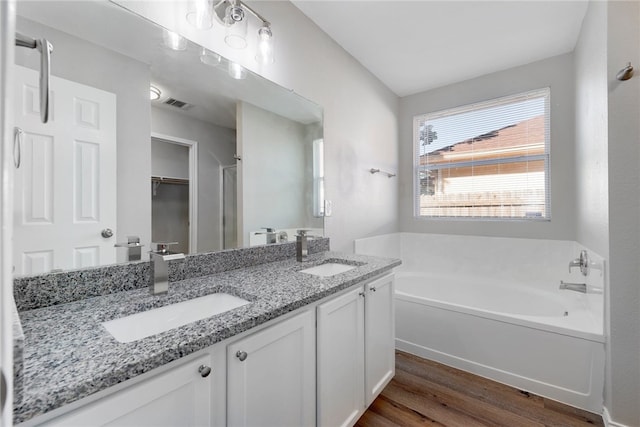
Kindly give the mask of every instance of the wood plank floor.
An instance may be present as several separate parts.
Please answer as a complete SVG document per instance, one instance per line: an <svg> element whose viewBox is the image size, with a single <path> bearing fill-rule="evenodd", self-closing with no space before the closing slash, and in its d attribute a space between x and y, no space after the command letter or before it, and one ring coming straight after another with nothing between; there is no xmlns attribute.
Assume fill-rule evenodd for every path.
<svg viewBox="0 0 640 427"><path fill-rule="evenodd" d="M587 412L501 384L493 381L403 352L396 351L396 374L394 378L359 420L356 426L362 427L417 426L448 426L452 427L499 426L511 427L582 426L604 426L602 418L598 415Z"/></svg>

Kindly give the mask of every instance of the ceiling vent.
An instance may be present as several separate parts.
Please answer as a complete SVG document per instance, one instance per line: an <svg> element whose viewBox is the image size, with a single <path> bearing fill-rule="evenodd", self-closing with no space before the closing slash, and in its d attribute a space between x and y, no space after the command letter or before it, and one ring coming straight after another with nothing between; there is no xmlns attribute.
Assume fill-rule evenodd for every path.
<svg viewBox="0 0 640 427"><path fill-rule="evenodd" d="M183 110L187 110L193 107L193 105L173 98L169 98L163 103Z"/></svg>

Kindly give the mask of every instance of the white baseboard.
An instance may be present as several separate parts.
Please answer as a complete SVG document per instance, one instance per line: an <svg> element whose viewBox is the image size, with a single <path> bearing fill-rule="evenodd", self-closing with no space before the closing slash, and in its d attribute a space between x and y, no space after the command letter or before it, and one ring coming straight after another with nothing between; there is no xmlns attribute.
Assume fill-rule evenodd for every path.
<svg viewBox="0 0 640 427"><path fill-rule="evenodd" d="M602 415L605 426L606 427L630 427L626 425L612 421L609 413L606 407L603 409L603 413Z"/></svg>

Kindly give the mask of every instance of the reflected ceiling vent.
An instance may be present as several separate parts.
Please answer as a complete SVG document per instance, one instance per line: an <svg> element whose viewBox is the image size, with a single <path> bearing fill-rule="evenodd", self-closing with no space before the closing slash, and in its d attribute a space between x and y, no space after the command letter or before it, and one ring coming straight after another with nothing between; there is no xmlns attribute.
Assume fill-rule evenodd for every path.
<svg viewBox="0 0 640 427"><path fill-rule="evenodd" d="M187 110L193 107L193 104L190 104L173 98L169 98L163 103L183 110Z"/></svg>

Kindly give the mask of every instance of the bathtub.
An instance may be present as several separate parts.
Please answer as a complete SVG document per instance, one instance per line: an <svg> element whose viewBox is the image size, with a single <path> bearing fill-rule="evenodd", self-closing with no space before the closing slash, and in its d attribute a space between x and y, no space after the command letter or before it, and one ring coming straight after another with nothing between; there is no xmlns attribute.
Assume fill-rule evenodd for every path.
<svg viewBox="0 0 640 427"><path fill-rule="evenodd" d="M604 260L592 252L595 267L586 279L577 271L568 272L568 262L575 258L584 247L576 242L533 239L443 235L416 233L394 233L355 240L355 252L364 254L400 258L403 264L396 272L395 294L396 330L396 347L401 350L491 379L539 395L596 413L602 413L605 363L605 338L603 330L604 286ZM586 294L559 289L560 279L569 282L586 282L590 292Z"/></svg>
<svg viewBox="0 0 640 427"><path fill-rule="evenodd" d="M605 350L603 333L597 318L590 309L590 303L585 295L570 291L554 291L542 290L538 287L496 281L487 283L481 279L469 277L436 276L418 272L398 272L396 276L395 292L396 304L396 348L574 406L598 413L602 410Z"/></svg>

